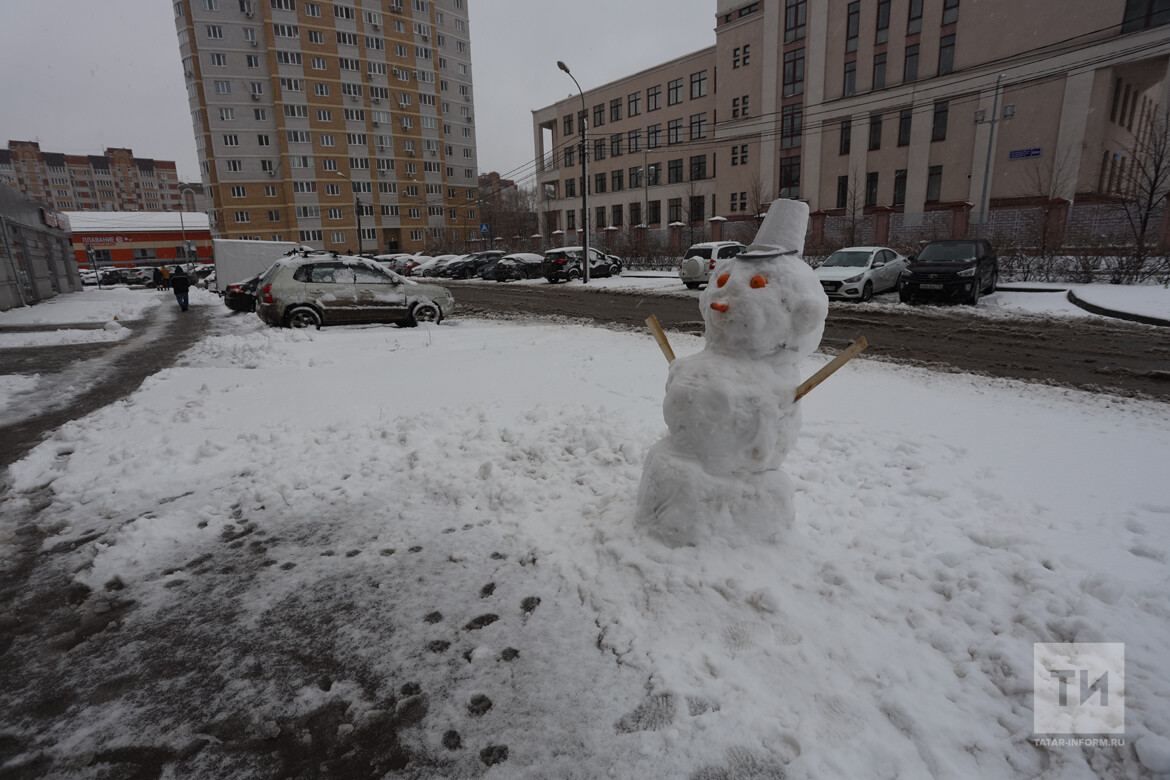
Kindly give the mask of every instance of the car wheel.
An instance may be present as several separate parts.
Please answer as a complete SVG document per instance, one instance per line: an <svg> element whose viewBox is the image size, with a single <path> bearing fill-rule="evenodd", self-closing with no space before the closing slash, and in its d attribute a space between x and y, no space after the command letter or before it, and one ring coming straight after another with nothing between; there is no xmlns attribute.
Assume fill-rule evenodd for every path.
<svg viewBox="0 0 1170 780"><path fill-rule="evenodd" d="M581 271L575 268L569 270L567 275L570 281L580 279L581 277Z"/></svg>
<svg viewBox="0 0 1170 780"><path fill-rule="evenodd" d="M692 290L698 289L700 286L700 282L685 282L686 288Z"/></svg>
<svg viewBox="0 0 1170 780"><path fill-rule="evenodd" d="M320 329L322 321L319 313L314 309L308 306L298 306L291 309L286 315L286 322L289 327L300 329L311 327Z"/></svg>
<svg viewBox="0 0 1170 780"><path fill-rule="evenodd" d="M973 284L967 299L967 303L972 306L977 305L981 295L981 284L977 281Z"/></svg>
<svg viewBox="0 0 1170 780"><path fill-rule="evenodd" d="M998 274L997 270L993 270L991 277L990 283L988 289L984 290L985 294L991 294L995 292L997 288L998 278Z"/></svg>
<svg viewBox="0 0 1170 780"><path fill-rule="evenodd" d="M862 302L866 302L871 300L873 296L873 286L872 281L866 281L862 293L860 300Z"/></svg>
<svg viewBox="0 0 1170 780"><path fill-rule="evenodd" d="M402 327L415 327L420 323L437 323L441 321L441 312L435 304L428 302L423 302L415 305L411 308L408 319L398 325Z"/></svg>
<svg viewBox="0 0 1170 780"><path fill-rule="evenodd" d="M903 303L912 305L916 302L913 294L904 284L899 290L899 300Z"/></svg>
<svg viewBox="0 0 1170 780"><path fill-rule="evenodd" d="M610 266L609 271L611 276L616 276L620 275L622 271L622 267L615 263Z"/></svg>

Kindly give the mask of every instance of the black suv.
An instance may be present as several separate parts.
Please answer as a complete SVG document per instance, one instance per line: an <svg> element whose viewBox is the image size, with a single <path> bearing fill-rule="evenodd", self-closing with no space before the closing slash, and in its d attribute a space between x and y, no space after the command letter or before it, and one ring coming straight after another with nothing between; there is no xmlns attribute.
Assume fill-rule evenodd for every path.
<svg viewBox="0 0 1170 780"><path fill-rule="evenodd" d="M908 268L902 275L900 285L900 300L906 303L914 303L923 298L929 297L947 300L957 300L974 305L982 295L995 292L998 276L998 263L994 248L985 239L936 240L924 246L917 255L910 255Z"/></svg>

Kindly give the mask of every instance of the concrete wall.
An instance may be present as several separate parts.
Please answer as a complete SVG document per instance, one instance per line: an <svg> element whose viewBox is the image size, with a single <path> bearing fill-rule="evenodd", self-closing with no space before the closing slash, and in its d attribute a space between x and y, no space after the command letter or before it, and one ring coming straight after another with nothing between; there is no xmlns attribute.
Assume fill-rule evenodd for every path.
<svg viewBox="0 0 1170 780"><path fill-rule="evenodd" d="M63 292L80 291L81 283L75 264L71 261L68 232L46 226L43 222L40 208L9 187L0 186L0 310L29 305Z"/></svg>

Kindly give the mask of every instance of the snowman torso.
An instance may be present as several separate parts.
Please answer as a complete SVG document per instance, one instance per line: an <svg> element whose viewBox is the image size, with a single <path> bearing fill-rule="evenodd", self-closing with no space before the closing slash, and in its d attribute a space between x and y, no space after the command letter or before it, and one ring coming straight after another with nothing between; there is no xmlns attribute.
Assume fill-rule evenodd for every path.
<svg viewBox="0 0 1170 780"><path fill-rule="evenodd" d="M671 446L678 454L698 460L712 474L726 474L737 471L761 471L778 467L791 444L783 435L794 426L795 409L792 398L798 380L794 365L778 366L762 361L744 360L706 350L696 355L677 360L671 368L663 407L665 421L671 433Z"/></svg>

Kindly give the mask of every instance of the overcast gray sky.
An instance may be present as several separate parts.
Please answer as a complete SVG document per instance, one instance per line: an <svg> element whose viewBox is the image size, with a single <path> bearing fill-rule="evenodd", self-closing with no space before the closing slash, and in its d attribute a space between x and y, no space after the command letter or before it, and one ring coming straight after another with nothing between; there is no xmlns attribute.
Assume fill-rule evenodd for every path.
<svg viewBox="0 0 1170 780"><path fill-rule="evenodd" d="M46 151L92 154L111 146L130 146L137 156L176 160L181 178L198 180L197 161L170 0L2 0L4 20L0 35L0 145L9 139L38 140ZM584 89L714 43L714 0L470 0L477 134L480 170L506 172L532 161L531 111L574 92L572 81L555 67L558 59L566 60Z"/></svg>

